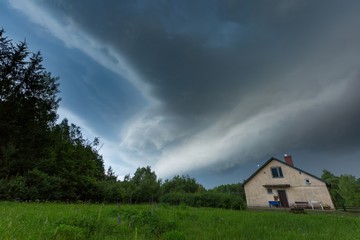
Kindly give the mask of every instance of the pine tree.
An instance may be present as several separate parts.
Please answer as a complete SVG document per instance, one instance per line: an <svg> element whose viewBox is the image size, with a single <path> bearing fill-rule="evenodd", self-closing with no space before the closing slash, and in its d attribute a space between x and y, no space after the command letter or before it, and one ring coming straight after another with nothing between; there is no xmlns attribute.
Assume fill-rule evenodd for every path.
<svg viewBox="0 0 360 240"><path fill-rule="evenodd" d="M21 42L17 44L13 44L7 37L4 37L4 30L0 30L0 137L0 178L23 174L32 169L35 163L35 159L39 159L44 157L49 134L48 134L54 124L57 117L56 113L60 99L57 97L58 89L58 78L52 77L50 73L46 71L42 65L42 57L40 53L31 54L28 50L26 42Z"/></svg>

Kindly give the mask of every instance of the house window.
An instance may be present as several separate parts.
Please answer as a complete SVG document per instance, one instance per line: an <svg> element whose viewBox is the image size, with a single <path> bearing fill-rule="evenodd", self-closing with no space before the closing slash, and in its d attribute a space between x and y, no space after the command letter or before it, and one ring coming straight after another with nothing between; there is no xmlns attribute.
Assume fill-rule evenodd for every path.
<svg viewBox="0 0 360 240"><path fill-rule="evenodd" d="M273 167L272 169L271 167L272 177L275 178L281 178L283 177L283 173L281 167Z"/></svg>
<svg viewBox="0 0 360 240"><path fill-rule="evenodd" d="M305 179L305 184L310 185L311 184L311 180L309 179Z"/></svg>
<svg viewBox="0 0 360 240"><path fill-rule="evenodd" d="M268 188L267 191L268 194L272 194L273 193L272 189Z"/></svg>

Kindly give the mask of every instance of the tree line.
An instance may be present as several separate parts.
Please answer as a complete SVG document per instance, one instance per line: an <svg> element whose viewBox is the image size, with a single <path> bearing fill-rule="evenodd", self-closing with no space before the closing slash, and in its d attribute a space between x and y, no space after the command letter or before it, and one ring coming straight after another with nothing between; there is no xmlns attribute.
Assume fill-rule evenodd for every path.
<svg viewBox="0 0 360 240"><path fill-rule="evenodd" d="M99 143L98 137L91 141L83 137L80 128L64 119L57 124L57 110L61 99L57 95L59 91L59 79L51 75L42 65L43 60L40 52L30 53L26 42L14 43L4 35L3 28L0 33L0 200L39 201L76 201L137 203L154 202L163 202L171 204L179 204L183 203L195 206L211 206L229 208L243 208L245 204L241 184L230 191L223 191L222 187L208 191L192 177L175 175L171 180L162 181L149 166L138 168L132 177L128 174L123 180L119 181L111 167L105 172L103 157L98 153Z"/></svg>
<svg viewBox="0 0 360 240"><path fill-rule="evenodd" d="M327 182L329 186L329 191L333 200L335 207L339 209L344 208L344 206L355 206L360 207L360 178L356 178L355 176L347 174L343 174L339 176L334 175L334 174L327 170L323 170L323 174L322 174L321 178Z"/></svg>

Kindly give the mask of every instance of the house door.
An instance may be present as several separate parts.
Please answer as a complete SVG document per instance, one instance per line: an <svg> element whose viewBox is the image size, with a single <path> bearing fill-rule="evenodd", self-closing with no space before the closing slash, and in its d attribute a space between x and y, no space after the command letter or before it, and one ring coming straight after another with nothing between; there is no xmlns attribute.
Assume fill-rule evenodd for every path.
<svg viewBox="0 0 360 240"><path fill-rule="evenodd" d="M279 199L282 207L284 207L288 208L289 206L288 200L286 195L286 191L284 190L279 190L277 191L278 193Z"/></svg>

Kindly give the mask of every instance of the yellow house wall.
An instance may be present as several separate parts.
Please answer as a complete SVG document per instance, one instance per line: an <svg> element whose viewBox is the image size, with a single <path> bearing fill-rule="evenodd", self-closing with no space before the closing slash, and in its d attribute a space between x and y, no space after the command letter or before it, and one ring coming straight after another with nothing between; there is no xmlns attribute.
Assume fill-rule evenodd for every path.
<svg viewBox="0 0 360 240"><path fill-rule="evenodd" d="M264 168L245 184L244 188L246 196L247 205L250 207L262 207L269 206L267 201L274 201L274 195L277 195L277 190L285 190L287 195L288 201L290 205L298 201L320 201L324 204L328 205L333 209L334 207L329 192L325 183L303 172L290 167L275 160L268 163ZM284 178L272 178L271 167L281 167ZM262 185L274 185L276 184L290 184L290 187L282 188L272 188L273 193L268 195L267 188ZM305 179L310 179L310 184L305 184Z"/></svg>

